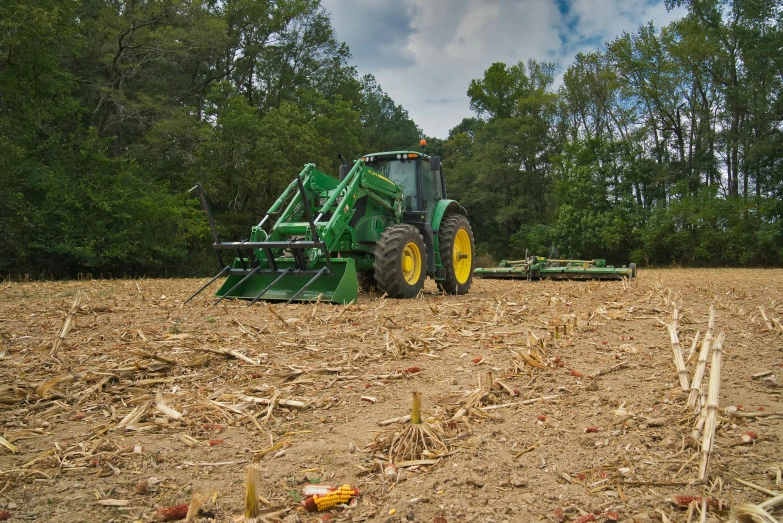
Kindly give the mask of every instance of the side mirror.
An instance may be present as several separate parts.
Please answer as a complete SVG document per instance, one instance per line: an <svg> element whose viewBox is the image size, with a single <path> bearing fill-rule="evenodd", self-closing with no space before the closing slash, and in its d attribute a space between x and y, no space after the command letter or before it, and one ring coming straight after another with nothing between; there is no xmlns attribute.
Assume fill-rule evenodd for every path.
<svg viewBox="0 0 783 523"><path fill-rule="evenodd" d="M430 162L430 169L433 171L439 171L441 167L441 160L439 156L432 156L429 158Z"/></svg>

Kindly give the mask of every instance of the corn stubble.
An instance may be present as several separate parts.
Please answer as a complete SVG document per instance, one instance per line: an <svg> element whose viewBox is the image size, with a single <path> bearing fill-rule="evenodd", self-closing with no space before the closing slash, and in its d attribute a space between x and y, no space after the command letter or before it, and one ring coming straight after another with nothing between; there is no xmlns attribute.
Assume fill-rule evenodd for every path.
<svg viewBox="0 0 783 523"><path fill-rule="evenodd" d="M401 430L391 430L380 434L370 446L374 450L380 451L387 454L389 462L394 463L439 457L450 450L443 440L445 434L439 422L429 422L422 419L421 410L421 392L413 392L412 408L410 418Z"/></svg>

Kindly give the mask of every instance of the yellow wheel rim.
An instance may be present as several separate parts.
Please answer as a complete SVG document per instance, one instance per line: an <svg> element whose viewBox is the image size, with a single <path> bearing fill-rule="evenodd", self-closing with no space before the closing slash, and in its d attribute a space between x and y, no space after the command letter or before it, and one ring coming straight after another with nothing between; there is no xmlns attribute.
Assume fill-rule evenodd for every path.
<svg viewBox="0 0 783 523"><path fill-rule="evenodd" d="M462 228L458 230L454 240L453 251L453 263L455 276L459 284L463 284L467 282L470 276L472 268L472 252L470 238L466 230Z"/></svg>
<svg viewBox="0 0 783 523"><path fill-rule="evenodd" d="M413 285L417 283L420 277L422 264L422 260L421 253L417 245L410 241L404 248L402 259L402 270L404 279L409 285Z"/></svg>

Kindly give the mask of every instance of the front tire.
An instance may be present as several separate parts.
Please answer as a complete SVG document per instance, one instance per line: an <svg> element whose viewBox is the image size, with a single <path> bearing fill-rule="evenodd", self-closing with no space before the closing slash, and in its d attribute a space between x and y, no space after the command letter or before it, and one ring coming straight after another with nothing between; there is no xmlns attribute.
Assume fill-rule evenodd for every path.
<svg viewBox="0 0 783 523"><path fill-rule="evenodd" d="M417 296L423 287L426 276L427 258L423 237L415 227L405 224L399 224L388 228L383 232L376 246L374 269L377 286L379 291L393 298L412 298Z"/></svg>
<svg viewBox="0 0 783 523"><path fill-rule="evenodd" d="M466 217L458 214L453 214L444 218L439 228L439 249L441 262L445 270L446 276L444 280L438 282L438 287L447 294L467 294L472 282L474 263L474 242L472 230Z"/></svg>
<svg viewBox="0 0 783 523"><path fill-rule="evenodd" d="M359 288L363 293L368 294L376 290L377 285L375 279L374 272L371 268L367 270L359 271L357 274Z"/></svg>

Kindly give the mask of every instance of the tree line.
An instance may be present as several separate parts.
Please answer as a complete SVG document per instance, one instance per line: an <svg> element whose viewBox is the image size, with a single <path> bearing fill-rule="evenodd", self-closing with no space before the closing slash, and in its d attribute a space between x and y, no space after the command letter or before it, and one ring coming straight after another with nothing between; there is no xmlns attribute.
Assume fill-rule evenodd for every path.
<svg viewBox="0 0 783 523"><path fill-rule="evenodd" d="M394 102L371 75L360 77L350 62L349 48L336 40L328 15L317 0L14 0L0 5L0 273L69 278L82 273L110 275L191 275L212 271L211 236L194 194L187 190L201 181L223 235L234 240L248 237L249 229L306 163L314 162L327 172L338 172L337 152L354 158L369 150L394 149L416 145L422 132L402 107Z"/></svg>
<svg viewBox="0 0 783 523"><path fill-rule="evenodd" d="M475 117L466 119L452 130L444 148L451 190L468 208L475 227L479 252L495 258L546 254L556 245L561 256L609 259L616 263L715 266L780 266L783 255L783 6L779 0L667 0L667 8L686 7L686 16L658 30L648 23L633 33L623 33L596 52L578 54L556 88L556 64L532 60L511 65L495 63L469 85L468 94Z"/></svg>
<svg viewBox="0 0 783 523"><path fill-rule="evenodd" d="M317 0L17 0L0 4L0 273L72 278L80 273L111 275L203 275L214 270L209 229L190 187L201 181L223 237L241 240L305 163L314 162L326 172L338 173L337 152L355 158L364 152L414 147L423 133L404 108L395 103L372 76L358 76L347 45L336 40L329 16ZM783 61L783 9L777 0L666 0L669 7L685 6L687 16L659 30L649 25L619 36L595 53L580 54L559 79L554 63L531 61L510 65L494 63L467 87L474 116L459 123L445 140L429 138L429 151L443 157L449 194L468 208L480 254L487 260L546 253L553 244L564 257L605 257L616 263L716 265L779 265L783 255L781 140Z"/></svg>

